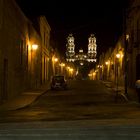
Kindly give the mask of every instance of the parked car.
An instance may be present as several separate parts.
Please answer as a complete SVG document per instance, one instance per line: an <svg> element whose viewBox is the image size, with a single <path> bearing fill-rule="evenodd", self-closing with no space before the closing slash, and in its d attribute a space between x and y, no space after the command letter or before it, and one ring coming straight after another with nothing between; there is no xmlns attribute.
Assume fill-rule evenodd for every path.
<svg viewBox="0 0 140 140"><path fill-rule="evenodd" d="M52 77L51 84L51 88L52 90L57 89L67 89L67 83L64 76L62 75L56 75Z"/></svg>

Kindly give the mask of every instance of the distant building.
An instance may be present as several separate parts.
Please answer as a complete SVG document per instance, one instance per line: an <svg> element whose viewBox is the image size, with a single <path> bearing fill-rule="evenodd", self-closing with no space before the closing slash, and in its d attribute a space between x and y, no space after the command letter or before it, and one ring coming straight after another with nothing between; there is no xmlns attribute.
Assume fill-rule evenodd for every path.
<svg viewBox="0 0 140 140"><path fill-rule="evenodd" d="M88 37L89 45L88 43L88 48L87 61L90 62L94 62L95 61L96 62L97 48L96 39L94 35L95 34L91 34L89 38Z"/></svg>
<svg viewBox="0 0 140 140"><path fill-rule="evenodd" d="M82 61L92 62L96 62L97 46L96 41L96 37L95 39L94 33L93 35L92 33L88 39L88 52L86 53L83 52L83 49L80 49L78 54L75 53L75 49L74 38L72 34L68 34L70 35L67 37L66 52L66 58L67 62L71 62L80 61L81 66L82 65Z"/></svg>
<svg viewBox="0 0 140 140"><path fill-rule="evenodd" d="M67 36L67 41L66 48L67 46L66 51L67 62L68 61L72 62L70 61L74 62L75 60L75 49L74 38L72 34L69 34L68 38Z"/></svg>

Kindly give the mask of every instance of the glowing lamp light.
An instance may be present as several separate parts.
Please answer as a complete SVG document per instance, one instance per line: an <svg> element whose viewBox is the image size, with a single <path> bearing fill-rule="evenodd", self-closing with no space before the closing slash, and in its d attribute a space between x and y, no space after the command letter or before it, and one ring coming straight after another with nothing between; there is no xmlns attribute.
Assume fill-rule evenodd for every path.
<svg viewBox="0 0 140 140"><path fill-rule="evenodd" d="M73 68L70 68L69 71L72 72L73 72Z"/></svg>
<svg viewBox="0 0 140 140"><path fill-rule="evenodd" d="M58 60L58 58L55 58L54 61L57 62Z"/></svg>
<svg viewBox="0 0 140 140"><path fill-rule="evenodd" d="M66 65L63 63L60 65L63 67Z"/></svg>
<svg viewBox="0 0 140 140"><path fill-rule="evenodd" d="M38 45L37 44L33 44L32 47L33 50L37 50L38 49Z"/></svg>
<svg viewBox="0 0 140 140"><path fill-rule="evenodd" d="M110 63L107 61L104 63L107 65Z"/></svg>
<svg viewBox="0 0 140 140"><path fill-rule="evenodd" d="M93 76L91 75L93 74L88 74L89 77Z"/></svg>
<svg viewBox="0 0 140 140"><path fill-rule="evenodd" d="M123 56L125 55L121 54L121 58L123 58Z"/></svg>
<svg viewBox="0 0 140 140"><path fill-rule="evenodd" d="M96 72L93 72L93 76L97 75L96 74Z"/></svg>
<svg viewBox="0 0 140 140"><path fill-rule="evenodd" d="M84 65L82 61L80 64L82 67Z"/></svg>
<svg viewBox="0 0 140 140"><path fill-rule="evenodd" d="M117 56L115 57L120 58L121 55L119 53L115 55Z"/></svg>
<svg viewBox="0 0 140 140"><path fill-rule="evenodd" d="M126 35L126 40L129 40L129 34Z"/></svg>

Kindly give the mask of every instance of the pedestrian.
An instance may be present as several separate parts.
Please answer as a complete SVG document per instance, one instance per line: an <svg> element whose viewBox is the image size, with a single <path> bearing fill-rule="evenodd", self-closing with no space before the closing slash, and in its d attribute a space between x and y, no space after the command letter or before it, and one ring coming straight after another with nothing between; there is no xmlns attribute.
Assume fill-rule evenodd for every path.
<svg viewBox="0 0 140 140"><path fill-rule="evenodd" d="M140 104L140 80L137 80L135 84L136 91L138 96L138 100Z"/></svg>

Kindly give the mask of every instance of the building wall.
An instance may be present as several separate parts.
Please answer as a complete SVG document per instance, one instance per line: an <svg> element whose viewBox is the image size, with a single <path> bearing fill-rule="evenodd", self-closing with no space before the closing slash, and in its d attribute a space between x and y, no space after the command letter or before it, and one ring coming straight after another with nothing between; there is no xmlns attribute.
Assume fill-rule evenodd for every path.
<svg viewBox="0 0 140 140"><path fill-rule="evenodd" d="M41 74L40 75L41 67L41 38L40 34L36 31L31 22L27 18L15 2L14 0L0 0L0 102L10 99L30 88L36 88L40 86ZM38 49L34 51L33 49L32 51L32 47L33 43L38 45Z"/></svg>
<svg viewBox="0 0 140 140"><path fill-rule="evenodd" d="M105 52L107 53L103 53L99 58L99 64L97 68L98 70L98 76L100 80L105 80L110 81L114 83L114 85L118 84L119 85L124 85L124 50L123 37L121 36L118 41L114 47L110 48ZM116 56L118 54L120 55L118 59Z"/></svg>
<svg viewBox="0 0 140 140"><path fill-rule="evenodd" d="M41 57L41 37L38 32L34 29L31 22L28 25L29 35L28 50L28 79L27 77L28 81L27 82L29 86L29 88L38 88L41 84ZM37 49L33 49L33 47L31 46L36 45L38 46Z"/></svg>
<svg viewBox="0 0 140 140"><path fill-rule="evenodd" d="M138 71L140 71L140 62L138 65L137 62L137 57L140 53L140 2L139 0L135 0L133 1L132 1L129 8L128 8L126 20L126 30L127 28L126 32L128 36L129 34L128 47L128 63L129 61L128 66L129 66L128 69L129 69L128 78L129 78L128 81L129 86L134 87L136 79L140 79L140 75Z"/></svg>
<svg viewBox="0 0 140 140"><path fill-rule="evenodd" d="M26 72L26 67L24 67L26 64L26 38L28 38L28 30L27 25L28 21L27 19L20 10L16 4L13 0L9 1L10 0L0 0L2 4L0 10L0 20L1 18L0 24L1 22L0 29L0 51L1 53L0 58L1 62L0 69L1 96L1 100L5 100L17 94L23 90L24 90L24 76Z"/></svg>
<svg viewBox="0 0 140 140"><path fill-rule="evenodd" d="M105 53L104 57L100 55L99 64L103 66L102 69L103 80L108 80L112 81L112 82L116 83L116 78L117 76L119 81L118 81L120 85L124 85L125 79L124 80L125 72L125 65L126 62L127 69L127 81L128 87L135 87L135 83L137 79L140 79L140 1L138 0L134 0L132 1L131 1L130 5L127 9L125 15L126 15L125 18L126 22L124 26L125 28L126 26L126 30L125 34L124 31L118 40L118 41L114 47L114 50L112 51L111 58L109 54L109 50ZM119 59L119 65L116 65L116 54L122 52L122 53L124 56L125 46L126 44L126 50L127 58L125 63L125 61L123 56L121 59ZM105 61L107 61L110 57L113 64L113 69L111 73L110 69L108 72L108 66L105 66ZM116 72L118 66L118 73L116 77ZM126 36L128 37L126 40L126 42L124 42ZM108 79L108 75L111 74L109 77L109 79Z"/></svg>
<svg viewBox="0 0 140 140"><path fill-rule="evenodd" d="M40 28L40 32L42 40L41 44L42 46L41 50L42 48L42 84L44 84L49 81L51 76L50 73L51 75L50 71L51 63L50 65L51 61L51 56L50 51L51 53L50 49L51 51L50 42L50 33L51 29L48 23L46 18L44 16L40 16L39 18Z"/></svg>

